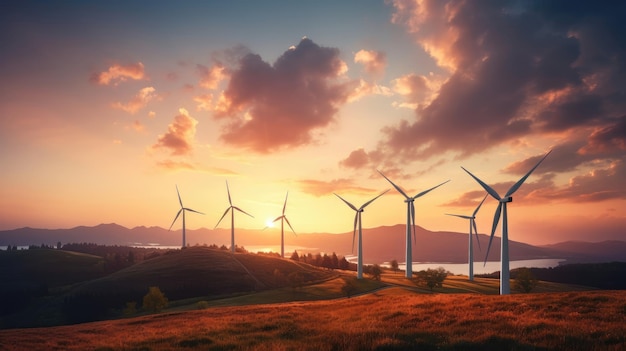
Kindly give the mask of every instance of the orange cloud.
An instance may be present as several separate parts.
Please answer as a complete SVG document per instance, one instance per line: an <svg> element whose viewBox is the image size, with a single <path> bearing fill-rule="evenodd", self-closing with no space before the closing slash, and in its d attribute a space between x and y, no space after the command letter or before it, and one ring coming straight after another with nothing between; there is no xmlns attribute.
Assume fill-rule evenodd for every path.
<svg viewBox="0 0 626 351"><path fill-rule="evenodd" d="M233 70L227 89L220 96L215 107L217 119L225 119L229 121L222 131L221 139L229 144L261 153L268 153L278 149L295 147L314 142L314 132L327 126L332 122L340 106L346 102L355 86L355 82L338 81L346 72L346 64L340 58L338 49L319 46L309 39L305 38L295 47L288 50L272 65L263 61L259 55L247 54L240 59L238 68Z"/></svg>
<svg viewBox="0 0 626 351"><path fill-rule="evenodd" d="M139 62L138 63L122 66L124 65L115 64L107 69L107 71L92 74L90 80L96 84L105 85L113 84L116 85L127 80L141 80L146 79L143 63Z"/></svg>
<svg viewBox="0 0 626 351"><path fill-rule="evenodd" d="M218 176L237 176L240 174L229 169L214 167L205 167L190 162L184 161L164 160L157 162L157 166L163 169L172 171L185 170L189 170L205 172Z"/></svg>
<svg viewBox="0 0 626 351"><path fill-rule="evenodd" d="M349 179L337 179L329 181L323 181L308 179L300 180L296 182L300 189L304 192L318 197L328 195L338 191L342 193L353 193L367 195L377 194L378 190L374 189L355 186L353 181Z"/></svg>
<svg viewBox="0 0 626 351"><path fill-rule="evenodd" d="M217 89L219 83L228 77L226 69L223 65L219 64L215 64L209 68L203 65L197 65L197 69L201 76L199 84L200 87L211 90Z"/></svg>
<svg viewBox="0 0 626 351"><path fill-rule="evenodd" d="M362 49L355 54L354 58L354 62L363 64L365 71L369 74L373 75L378 76L383 74L385 70L387 62L385 53L378 51L371 51Z"/></svg>
<svg viewBox="0 0 626 351"><path fill-rule="evenodd" d="M151 147L154 149L159 149L161 148L169 150L171 155L186 155L191 153L193 146L196 130L197 120L190 116L187 110L180 107L179 112L180 114L174 117L174 121L168 126L168 130L165 134L159 135L157 142Z"/></svg>
<svg viewBox="0 0 626 351"><path fill-rule="evenodd" d="M213 96L212 94L202 94L198 96L196 96L192 99L197 103L197 105L196 109L199 111L210 111L214 108L212 108Z"/></svg>
<svg viewBox="0 0 626 351"><path fill-rule="evenodd" d="M129 113L133 114L144 108L150 101L154 99L159 96L154 92L156 91L154 87L145 87L140 90L131 100L126 103L116 102L111 105L113 108L120 109Z"/></svg>

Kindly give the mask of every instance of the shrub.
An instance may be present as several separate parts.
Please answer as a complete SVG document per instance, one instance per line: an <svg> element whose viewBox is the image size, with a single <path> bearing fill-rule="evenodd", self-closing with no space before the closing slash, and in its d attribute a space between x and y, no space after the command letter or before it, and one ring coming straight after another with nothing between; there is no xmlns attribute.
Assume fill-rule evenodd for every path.
<svg viewBox="0 0 626 351"><path fill-rule="evenodd" d="M127 302L126 305L125 309L123 311L124 315L132 315L136 313L137 311L136 306L136 302L134 301L130 302Z"/></svg>
<svg viewBox="0 0 626 351"><path fill-rule="evenodd" d="M143 298L143 308L150 311L155 312L159 312L168 305L168 300L158 287L150 287L148 292Z"/></svg>
<svg viewBox="0 0 626 351"><path fill-rule="evenodd" d="M537 280L532 273L530 269L524 267L517 270L516 275L514 282L514 287L515 289L525 293L529 293L537 284Z"/></svg>
<svg viewBox="0 0 626 351"><path fill-rule="evenodd" d="M424 270L417 272L417 276L415 279L416 284L420 285L424 285L428 287L432 292L435 287L441 288L443 283L449 272L442 267L438 267L437 269L433 269L429 268L428 270Z"/></svg>

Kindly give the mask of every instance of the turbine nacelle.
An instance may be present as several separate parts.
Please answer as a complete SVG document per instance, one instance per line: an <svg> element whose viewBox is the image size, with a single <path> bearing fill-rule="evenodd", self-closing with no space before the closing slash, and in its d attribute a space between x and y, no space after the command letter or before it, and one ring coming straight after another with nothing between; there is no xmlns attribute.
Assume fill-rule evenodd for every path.
<svg viewBox="0 0 626 351"><path fill-rule="evenodd" d="M509 203L513 201L513 198L510 196L503 198L500 200L498 201L501 203Z"/></svg>

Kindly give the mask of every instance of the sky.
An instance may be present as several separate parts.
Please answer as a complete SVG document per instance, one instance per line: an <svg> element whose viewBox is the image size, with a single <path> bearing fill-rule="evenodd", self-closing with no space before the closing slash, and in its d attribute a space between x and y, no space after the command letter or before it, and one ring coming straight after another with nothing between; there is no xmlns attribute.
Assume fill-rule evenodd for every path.
<svg viewBox="0 0 626 351"><path fill-rule="evenodd" d="M358 207L388 188L392 190L368 206L363 216L364 228L406 223L405 199L376 171L380 171L411 195L450 181L415 201L417 224L429 230L467 232L468 222L444 213L470 214L486 193L461 167L466 169L503 194L549 151L553 150L514 195L508 209L509 239L538 245L571 240L626 240L626 37L621 29L626 18L626 3L610 1L371 1L232 1L19 1L0 5L0 230L25 227L58 228L114 223L126 226L170 226L179 208L176 186L185 206L205 214L187 214L187 228L213 228L228 206L227 181L233 204L255 217L236 215L236 228L261 229L280 214L288 191L287 217L297 233L352 232L354 212L332 193L337 193ZM478 232L490 234L497 201L488 197L477 216Z"/></svg>

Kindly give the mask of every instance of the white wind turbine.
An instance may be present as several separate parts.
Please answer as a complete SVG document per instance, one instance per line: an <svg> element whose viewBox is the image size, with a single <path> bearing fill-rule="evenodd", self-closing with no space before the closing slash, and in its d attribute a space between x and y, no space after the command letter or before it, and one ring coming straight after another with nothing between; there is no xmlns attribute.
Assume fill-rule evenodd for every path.
<svg viewBox="0 0 626 351"><path fill-rule="evenodd" d="M472 230L475 234L480 250L480 243L477 229L476 225L475 220L476 215L488 195L486 195L476 208L471 216L454 214L447 214L445 215L460 217L460 218L469 219L469 232L468 259L469 271L468 273L469 281L474 281L473 267L474 263L473 254L473 249Z"/></svg>
<svg viewBox="0 0 626 351"><path fill-rule="evenodd" d="M353 241L352 245L352 249L354 249L354 241L356 233L357 225L358 223L358 241L357 264L357 279L362 279L363 271L363 265L362 242L362 227L361 214L364 210L365 207L384 194L390 190L388 189L383 192L374 198L365 203L357 209L354 205L347 201L337 194L334 194L345 203L352 209L356 212L354 222Z"/></svg>
<svg viewBox="0 0 626 351"><path fill-rule="evenodd" d="M408 278L412 278L412 261L413 263L412 254L411 231L411 225L413 229L413 233L414 241L416 241L415 216L414 200L424 195L438 187L448 182L448 180L438 185L427 190L421 192L412 197L408 196L400 187L395 184L380 171L378 171L393 187L405 197L405 201L407 204L407 213L406 236L406 265L405 276Z"/></svg>
<svg viewBox="0 0 626 351"><path fill-rule="evenodd" d="M201 214L205 214L198 211L188 208L184 207L180 196L179 191L176 184L176 188L179 202L181 207L173 221L168 231L171 230L172 227L178 218L181 213L182 213L182 248L186 248L186 233L185 212L188 211L193 212Z"/></svg>
<svg viewBox="0 0 626 351"><path fill-rule="evenodd" d="M501 250L500 287L500 294L505 295L510 294L510 283L509 279L510 275L509 264L508 233L507 203L512 202L512 194L516 192L530 175L542 162L551 152L550 150L546 155L542 157L536 165L525 175L507 191L504 197L500 197L496 191L464 168L460 167L469 174L473 178L494 198L499 201L494 217L490 239L485 259L485 263L488 256L493 237L500 218L501 212L503 217L502 224Z"/></svg>
<svg viewBox="0 0 626 351"><path fill-rule="evenodd" d="M281 257L285 258L284 257L284 221L286 221L289 226L294 234L295 236L296 234L285 214L287 200L288 196L288 191L285 199L283 208L282 213L283 214L272 221L275 222L279 220L281 220Z"/></svg>
<svg viewBox="0 0 626 351"><path fill-rule="evenodd" d="M229 204L230 205L226 210L216 225L214 229L220 224L221 220L225 217L229 210L230 212L231 210L231 252L233 253L235 252L234 233L234 211L236 210L245 214L253 218L255 217L237 207L232 204L231 196L229 190L228 183L226 180L226 185L227 189Z"/></svg>

